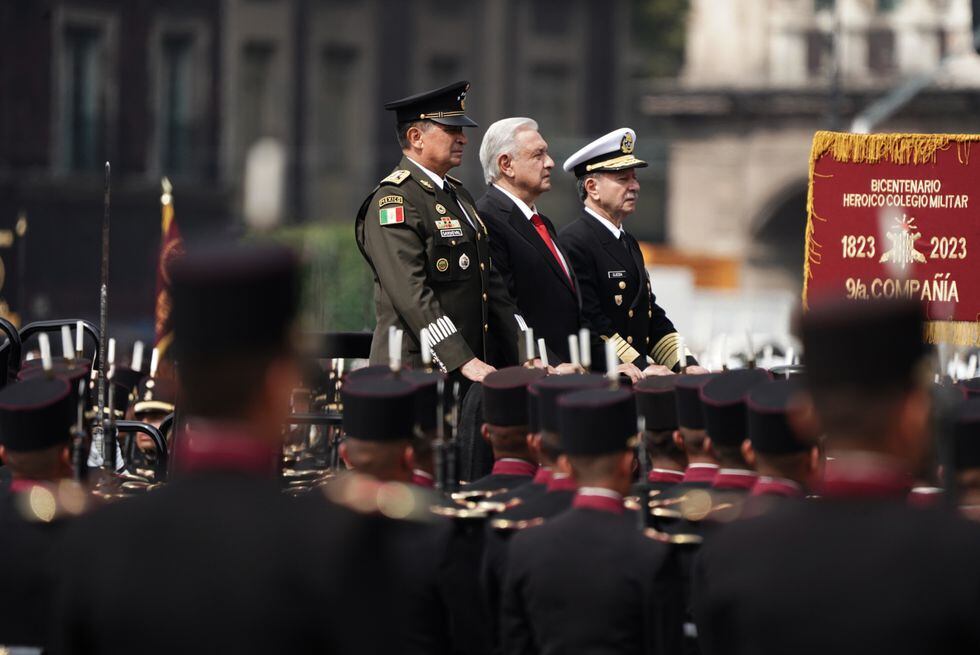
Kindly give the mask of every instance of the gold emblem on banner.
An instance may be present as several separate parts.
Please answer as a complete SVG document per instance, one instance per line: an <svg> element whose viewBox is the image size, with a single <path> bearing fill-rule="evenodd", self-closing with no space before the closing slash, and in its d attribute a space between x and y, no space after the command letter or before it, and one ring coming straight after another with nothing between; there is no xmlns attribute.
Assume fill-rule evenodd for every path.
<svg viewBox="0 0 980 655"><path fill-rule="evenodd" d="M915 249L915 242L923 236L917 230L914 217L907 217L904 213L901 218L895 217L895 226L885 235L893 244L891 249L883 253L879 261L881 263L891 262L898 265L903 269L913 263L927 263L924 255Z"/></svg>

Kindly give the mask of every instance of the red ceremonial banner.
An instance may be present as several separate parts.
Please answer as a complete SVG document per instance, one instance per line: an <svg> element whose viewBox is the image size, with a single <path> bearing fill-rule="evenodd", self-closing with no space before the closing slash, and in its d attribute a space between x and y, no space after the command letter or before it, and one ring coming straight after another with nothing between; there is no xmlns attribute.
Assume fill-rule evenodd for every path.
<svg viewBox="0 0 980 655"><path fill-rule="evenodd" d="M803 300L805 306L816 298L840 298L857 301L879 298L911 298L922 301L928 320L926 338L929 342L980 346L980 278L976 266L980 251L980 146L971 160L971 150L980 135L856 134L817 132L811 150Z"/></svg>

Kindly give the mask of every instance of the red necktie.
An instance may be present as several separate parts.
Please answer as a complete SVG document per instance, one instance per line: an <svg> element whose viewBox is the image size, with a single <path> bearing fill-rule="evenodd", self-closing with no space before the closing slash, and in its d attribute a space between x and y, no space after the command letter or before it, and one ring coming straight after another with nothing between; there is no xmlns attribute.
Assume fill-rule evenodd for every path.
<svg viewBox="0 0 980 655"><path fill-rule="evenodd" d="M569 272L562 261L546 227L539 215L536 213L531 216L531 221L539 235L551 252L555 259L566 275L570 283L572 282Z"/></svg>

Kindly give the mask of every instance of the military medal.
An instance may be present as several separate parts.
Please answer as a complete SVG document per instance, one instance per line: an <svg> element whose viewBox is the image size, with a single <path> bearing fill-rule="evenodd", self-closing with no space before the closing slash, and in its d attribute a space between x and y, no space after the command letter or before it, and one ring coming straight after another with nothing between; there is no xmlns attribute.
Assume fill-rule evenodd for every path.
<svg viewBox="0 0 980 655"><path fill-rule="evenodd" d="M440 272L445 273L449 268L449 263L447 258L441 258L436 261L436 269Z"/></svg>
<svg viewBox="0 0 980 655"><path fill-rule="evenodd" d="M459 261L459 265L461 269L466 270L470 264L470 259L465 253L461 255Z"/></svg>
<svg viewBox="0 0 980 655"><path fill-rule="evenodd" d="M439 203L435 203L435 209L438 214L443 214L447 213L446 207Z"/></svg>
<svg viewBox="0 0 980 655"><path fill-rule="evenodd" d="M440 230L459 229L461 226L459 221L448 216L444 216L436 221L436 227Z"/></svg>

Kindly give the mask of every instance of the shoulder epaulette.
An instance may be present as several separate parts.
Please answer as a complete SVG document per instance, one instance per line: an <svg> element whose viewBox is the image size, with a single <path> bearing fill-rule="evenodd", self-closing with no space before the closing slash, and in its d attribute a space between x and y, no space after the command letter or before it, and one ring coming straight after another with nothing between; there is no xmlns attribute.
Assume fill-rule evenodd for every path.
<svg viewBox="0 0 980 655"><path fill-rule="evenodd" d="M404 169L400 169L393 172L383 179L379 184L387 184L400 185L411 175L410 171Z"/></svg>

